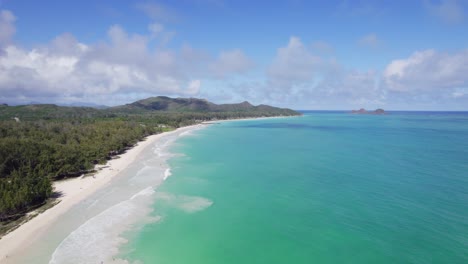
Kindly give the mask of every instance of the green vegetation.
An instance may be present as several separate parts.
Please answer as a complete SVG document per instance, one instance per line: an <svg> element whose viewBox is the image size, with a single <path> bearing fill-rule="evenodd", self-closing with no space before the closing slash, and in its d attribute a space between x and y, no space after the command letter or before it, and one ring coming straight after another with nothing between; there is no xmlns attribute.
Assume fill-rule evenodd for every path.
<svg viewBox="0 0 468 264"><path fill-rule="evenodd" d="M78 176L93 170L95 164L104 163L113 156L121 153L147 136L175 128L210 120L229 119L249 117L298 115L298 113L288 109L281 109L268 106L253 106L246 102L240 104L218 105L199 99L173 99L166 97L156 97L143 100L131 104L101 110L87 107L63 107L52 105L0 106L0 221L7 221L16 219L33 208L45 203L53 193L52 181L61 178Z"/></svg>
<svg viewBox="0 0 468 264"><path fill-rule="evenodd" d="M46 121L42 120L36 121L0 121L0 220L5 220L22 213L33 207L43 203L52 193L51 180L80 175L93 169L95 163L103 163L113 155L120 153L144 137L162 131L156 126L145 125L129 121L112 119L112 120L74 119L69 121L61 120Z"/></svg>

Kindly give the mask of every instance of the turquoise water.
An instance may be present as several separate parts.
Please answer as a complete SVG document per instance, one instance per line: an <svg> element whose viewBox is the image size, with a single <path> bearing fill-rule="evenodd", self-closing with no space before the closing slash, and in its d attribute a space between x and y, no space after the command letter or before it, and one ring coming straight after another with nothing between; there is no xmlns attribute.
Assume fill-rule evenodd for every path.
<svg viewBox="0 0 468 264"><path fill-rule="evenodd" d="M147 225L131 236L127 246L128 258L146 263L204 263L452 263L468 263L468 113L412 113L396 112L383 116L357 115L335 112L307 112L303 117L230 122L212 125L178 141L172 148L173 153L184 153L171 159L172 175L158 189L153 215L161 217L160 221Z"/></svg>

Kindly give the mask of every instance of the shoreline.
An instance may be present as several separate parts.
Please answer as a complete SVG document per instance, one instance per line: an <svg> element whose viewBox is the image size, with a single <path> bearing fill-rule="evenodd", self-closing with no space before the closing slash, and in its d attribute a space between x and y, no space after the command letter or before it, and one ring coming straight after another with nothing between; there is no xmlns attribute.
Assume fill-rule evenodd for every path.
<svg viewBox="0 0 468 264"><path fill-rule="evenodd" d="M0 263L8 262L9 260L14 261L15 256L21 255L23 250L32 244L52 226L59 218L73 207L107 185L118 176L120 172L132 164L143 150L157 143L157 141L163 137L192 130L200 127L200 123L194 125L178 128L172 131L165 132L149 136L142 140L115 159L109 160L106 164L96 166L97 171L94 175L82 176L55 182L53 183L54 191L61 193L61 197L57 198L58 203L41 213L23 223L5 235L0 240Z"/></svg>

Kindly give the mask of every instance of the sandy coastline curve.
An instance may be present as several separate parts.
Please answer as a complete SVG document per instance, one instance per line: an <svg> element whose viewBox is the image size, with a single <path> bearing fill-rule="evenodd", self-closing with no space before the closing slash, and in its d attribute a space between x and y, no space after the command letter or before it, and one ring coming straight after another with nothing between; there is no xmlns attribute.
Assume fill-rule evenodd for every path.
<svg viewBox="0 0 468 264"><path fill-rule="evenodd" d="M149 136L144 140L139 142L132 148L120 155L120 158L110 160L104 165L97 167L98 171L94 176L81 177L60 181L54 183L54 190L62 194L58 199L59 203L51 208L40 214L23 224L0 239L0 263L15 263L15 258L24 253L23 251L40 237L65 213L73 207L107 185L123 170L133 163L142 151L148 147L157 144L158 140L166 136L183 133L203 126L205 125L194 125L180 128L172 131Z"/></svg>

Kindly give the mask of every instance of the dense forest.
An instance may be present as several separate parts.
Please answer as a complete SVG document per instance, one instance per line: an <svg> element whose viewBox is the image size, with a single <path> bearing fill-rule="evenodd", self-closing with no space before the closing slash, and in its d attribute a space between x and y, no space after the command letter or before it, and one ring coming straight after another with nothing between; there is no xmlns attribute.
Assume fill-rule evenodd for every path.
<svg viewBox="0 0 468 264"><path fill-rule="evenodd" d="M299 115L295 111L263 105L253 106L246 102L238 104L217 105L201 99L174 99L166 97L153 97L127 105L103 109L97 109L86 107L64 107L53 105L34 105L14 106L0 105L0 222L14 220L30 210L44 203L53 194L52 181L68 177L76 177L93 170L95 164L104 163L113 156L121 153L147 136L168 130L205 121L251 117Z"/></svg>

